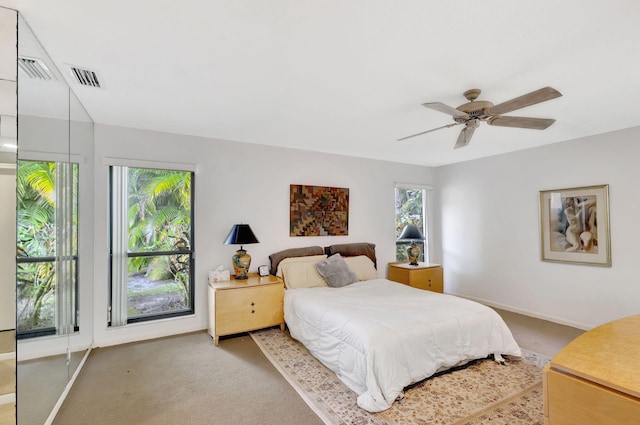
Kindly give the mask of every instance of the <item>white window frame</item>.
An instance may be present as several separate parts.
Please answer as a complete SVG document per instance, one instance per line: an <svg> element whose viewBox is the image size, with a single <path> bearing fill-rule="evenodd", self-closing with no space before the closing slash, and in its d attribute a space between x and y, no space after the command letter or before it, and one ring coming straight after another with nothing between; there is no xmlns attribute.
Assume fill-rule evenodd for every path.
<svg viewBox="0 0 640 425"><path fill-rule="evenodd" d="M103 163L110 170L113 180L109 179L109 183L112 193L109 213L112 227L111 234L111 299L108 318L109 326L114 327L126 326L129 322L127 285L128 279L128 218L127 213L113 214L113 211L126 212L128 200L128 168L162 169L167 170L191 172L194 178L197 171L197 165L191 164L129 159L128 158L105 157ZM195 297L195 283L192 281L192 290L190 296ZM191 208L195 209L195 193L192 193L192 203ZM195 313L195 300L191 301L193 311L189 314ZM195 249L191 254L195 260ZM166 317L159 315L158 320ZM194 236L192 231L192 242L193 243Z"/></svg>

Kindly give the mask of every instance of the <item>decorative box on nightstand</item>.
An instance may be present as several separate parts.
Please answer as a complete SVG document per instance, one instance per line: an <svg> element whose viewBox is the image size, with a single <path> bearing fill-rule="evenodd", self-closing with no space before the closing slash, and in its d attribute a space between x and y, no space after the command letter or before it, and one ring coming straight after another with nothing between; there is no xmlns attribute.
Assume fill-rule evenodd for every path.
<svg viewBox="0 0 640 425"><path fill-rule="evenodd" d="M443 280L443 270L442 265L430 263L419 263L416 267L406 263L396 262L388 263L388 279L414 287L440 293L444 293Z"/></svg>
<svg viewBox="0 0 640 425"><path fill-rule="evenodd" d="M208 331L217 346L220 336L244 332L278 325L284 330L283 302L284 292L284 285L281 279L272 275L261 277L254 273L250 273L248 279L217 282L210 282L208 288L208 302L209 306Z"/></svg>

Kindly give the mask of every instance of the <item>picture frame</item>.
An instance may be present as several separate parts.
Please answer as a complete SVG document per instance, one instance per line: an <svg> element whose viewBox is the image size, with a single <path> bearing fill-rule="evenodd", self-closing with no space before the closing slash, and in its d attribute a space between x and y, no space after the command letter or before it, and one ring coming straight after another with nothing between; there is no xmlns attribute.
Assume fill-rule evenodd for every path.
<svg viewBox="0 0 640 425"><path fill-rule="evenodd" d="M559 262L611 267L611 258L608 185L601 185L540 191L539 200L541 239L541 261Z"/></svg>
<svg viewBox="0 0 640 425"><path fill-rule="evenodd" d="M289 222L290 236L349 236L349 188L343 188L294 184L290 184L290 218Z"/></svg>

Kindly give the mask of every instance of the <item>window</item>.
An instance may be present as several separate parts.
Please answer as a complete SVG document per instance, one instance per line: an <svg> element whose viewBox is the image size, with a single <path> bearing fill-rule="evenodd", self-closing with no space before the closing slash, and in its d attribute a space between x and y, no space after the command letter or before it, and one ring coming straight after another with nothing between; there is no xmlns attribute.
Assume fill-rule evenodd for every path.
<svg viewBox="0 0 640 425"><path fill-rule="evenodd" d="M78 210L77 206L78 163L19 160L18 164L17 179L17 242L16 251L17 273L16 288L17 338L21 339L46 335L68 334L78 330L77 317L78 254L77 249Z"/></svg>
<svg viewBox="0 0 640 425"><path fill-rule="evenodd" d="M396 261L407 261L407 249L410 242L397 240L406 225L411 224L415 224L421 230L426 241L415 241L421 250L419 261L428 261L428 235L426 211L427 190L423 187L407 185L402 184L396 186L395 193L395 213L396 249Z"/></svg>
<svg viewBox="0 0 640 425"><path fill-rule="evenodd" d="M189 314L194 312L193 287L194 259L193 242L193 173L188 171L112 166L110 170L111 192L111 237L110 250L111 272L111 291L110 326L120 326L129 323Z"/></svg>

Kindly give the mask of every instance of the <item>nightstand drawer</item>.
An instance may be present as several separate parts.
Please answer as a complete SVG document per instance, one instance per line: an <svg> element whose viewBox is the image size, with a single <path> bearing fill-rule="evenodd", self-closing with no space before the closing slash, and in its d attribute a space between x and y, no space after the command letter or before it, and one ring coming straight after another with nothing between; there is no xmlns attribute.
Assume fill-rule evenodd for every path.
<svg viewBox="0 0 640 425"><path fill-rule="evenodd" d="M436 292L443 292L443 270L441 266L432 268L417 270L411 273L409 285L421 289L430 290Z"/></svg>
<svg viewBox="0 0 640 425"><path fill-rule="evenodd" d="M283 320L283 285L281 283L259 286L215 291L214 313L215 317L215 335L225 335L243 332L281 324Z"/></svg>
<svg viewBox="0 0 640 425"><path fill-rule="evenodd" d="M443 276L443 268L439 265L421 263L417 266L411 266L406 263L389 263L388 268L388 279L394 281L417 288L440 293L444 293Z"/></svg>

